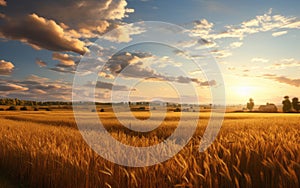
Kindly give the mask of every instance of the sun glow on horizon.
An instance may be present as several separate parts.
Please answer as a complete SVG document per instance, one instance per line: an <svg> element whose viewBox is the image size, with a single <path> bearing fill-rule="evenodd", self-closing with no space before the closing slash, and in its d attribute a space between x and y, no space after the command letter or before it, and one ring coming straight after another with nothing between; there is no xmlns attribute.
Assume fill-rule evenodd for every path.
<svg viewBox="0 0 300 188"><path fill-rule="evenodd" d="M231 87L228 91L229 96L228 96L232 102L237 103L246 101L250 98L256 98L260 95L259 93L259 89L257 87L253 86L240 86L238 85Z"/></svg>

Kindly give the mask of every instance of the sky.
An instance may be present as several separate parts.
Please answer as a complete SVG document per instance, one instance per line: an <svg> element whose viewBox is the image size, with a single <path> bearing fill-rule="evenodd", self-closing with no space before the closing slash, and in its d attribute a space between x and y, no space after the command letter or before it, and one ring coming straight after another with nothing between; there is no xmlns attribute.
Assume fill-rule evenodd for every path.
<svg viewBox="0 0 300 188"><path fill-rule="evenodd" d="M88 87L98 87L95 96L97 101L118 100L175 100L181 92L183 99L191 102L198 100L202 103L210 103L213 89L225 85L226 104L245 104L251 96L256 104L272 103L280 104L286 94L291 97L300 97L300 80L299 76L300 66L300 22L299 1L261 1L173 0L63 0L57 1L53 0L35 1L0 0L0 96L42 101L54 100L63 101L72 101L72 89L79 65L83 62L85 69L85 76L97 71L97 77L81 83L80 91L74 91L89 99ZM151 35L143 24L138 25L132 24L136 22L143 23L148 21L157 21L177 25L187 30L191 40L181 35L180 41L170 40L174 46L162 44L147 43L140 45L129 46L112 54L118 47L149 35L162 42L166 38L171 38L173 34L168 35L167 26L162 34ZM219 67L224 83L208 74L206 68L215 64ZM196 54L189 54L197 62L203 63L200 72L190 58L182 55L187 50L192 48ZM104 62L106 56L110 57ZM177 47L183 48L178 51ZM215 73L220 73L215 69Z"/></svg>

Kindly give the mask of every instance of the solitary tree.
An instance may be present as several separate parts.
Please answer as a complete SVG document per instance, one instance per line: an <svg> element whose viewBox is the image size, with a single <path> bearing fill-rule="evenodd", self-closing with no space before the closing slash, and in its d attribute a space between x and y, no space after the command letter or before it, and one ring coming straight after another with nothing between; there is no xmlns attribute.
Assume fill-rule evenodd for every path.
<svg viewBox="0 0 300 188"><path fill-rule="evenodd" d="M290 100L289 101L289 96L285 96L283 102L282 100L283 108L282 107L283 111L283 112L287 113L285 112L290 112L292 108L292 104Z"/></svg>
<svg viewBox="0 0 300 188"><path fill-rule="evenodd" d="M296 110L298 113L300 109L300 103L298 98L296 97L295 96L292 100L292 105L295 111Z"/></svg>
<svg viewBox="0 0 300 188"><path fill-rule="evenodd" d="M254 107L254 100L251 98L250 98L248 103L247 104L247 109L250 111L252 111Z"/></svg>

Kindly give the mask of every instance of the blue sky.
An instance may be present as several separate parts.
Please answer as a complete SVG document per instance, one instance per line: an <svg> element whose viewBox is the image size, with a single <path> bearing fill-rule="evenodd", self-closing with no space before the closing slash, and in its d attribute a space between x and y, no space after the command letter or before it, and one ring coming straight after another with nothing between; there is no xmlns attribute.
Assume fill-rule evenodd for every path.
<svg viewBox="0 0 300 188"><path fill-rule="evenodd" d="M111 2L107 0L95 1L74 0L31 2L21 2L14 0L0 0L0 97L14 97L39 100L70 100L72 93L72 83L77 64L82 56L93 42L114 28L130 23L141 21L161 21L179 25L191 30L197 37L205 39L207 48L215 58L222 71L227 91L226 95L228 104L238 104L243 103L252 97L259 103L272 102L277 104L281 102L283 96L299 97L300 78L298 74L300 70L300 22L299 1L245 1L167 0L120 0ZM141 31L129 31L109 40L119 40L143 33ZM106 91L99 96L105 97L111 91ZM132 54L123 61L135 59ZM139 61L150 61L144 57L140 57ZM114 76L109 68L106 73L108 78L110 73ZM162 54L156 54L156 58L163 58ZM113 82L107 78L102 81Z"/></svg>

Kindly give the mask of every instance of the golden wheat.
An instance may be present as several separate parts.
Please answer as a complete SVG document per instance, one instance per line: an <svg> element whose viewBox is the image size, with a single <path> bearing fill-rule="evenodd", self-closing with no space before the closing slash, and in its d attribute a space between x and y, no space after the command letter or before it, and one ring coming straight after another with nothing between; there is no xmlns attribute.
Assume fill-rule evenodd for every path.
<svg viewBox="0 0 300 188"><path fill-rule="evenodd" d="M300 117L294 114L226 114L225 120L217 139L206 152L200 153L198 147L206 125L208 121L209 113L204 113L201 117L196 133L187 146L171 159L163 163L148 167L138 168L123 167L112 163L99 156L85 143L76 127L72 112L2 112L0 116L0 169L18 184L27 187L134 187L274 187L299 187L300 175L300 129L299 125ZM146 134L136 134L121 128L121 126L111 113L102 113L102 120L112 136L122 142L130 145L145 146L156 144L160 142L172 133L178 121L178 113L169 113L161 127L153 132ZM136 116L143 117L143 113L136 114Z"/></svg>

